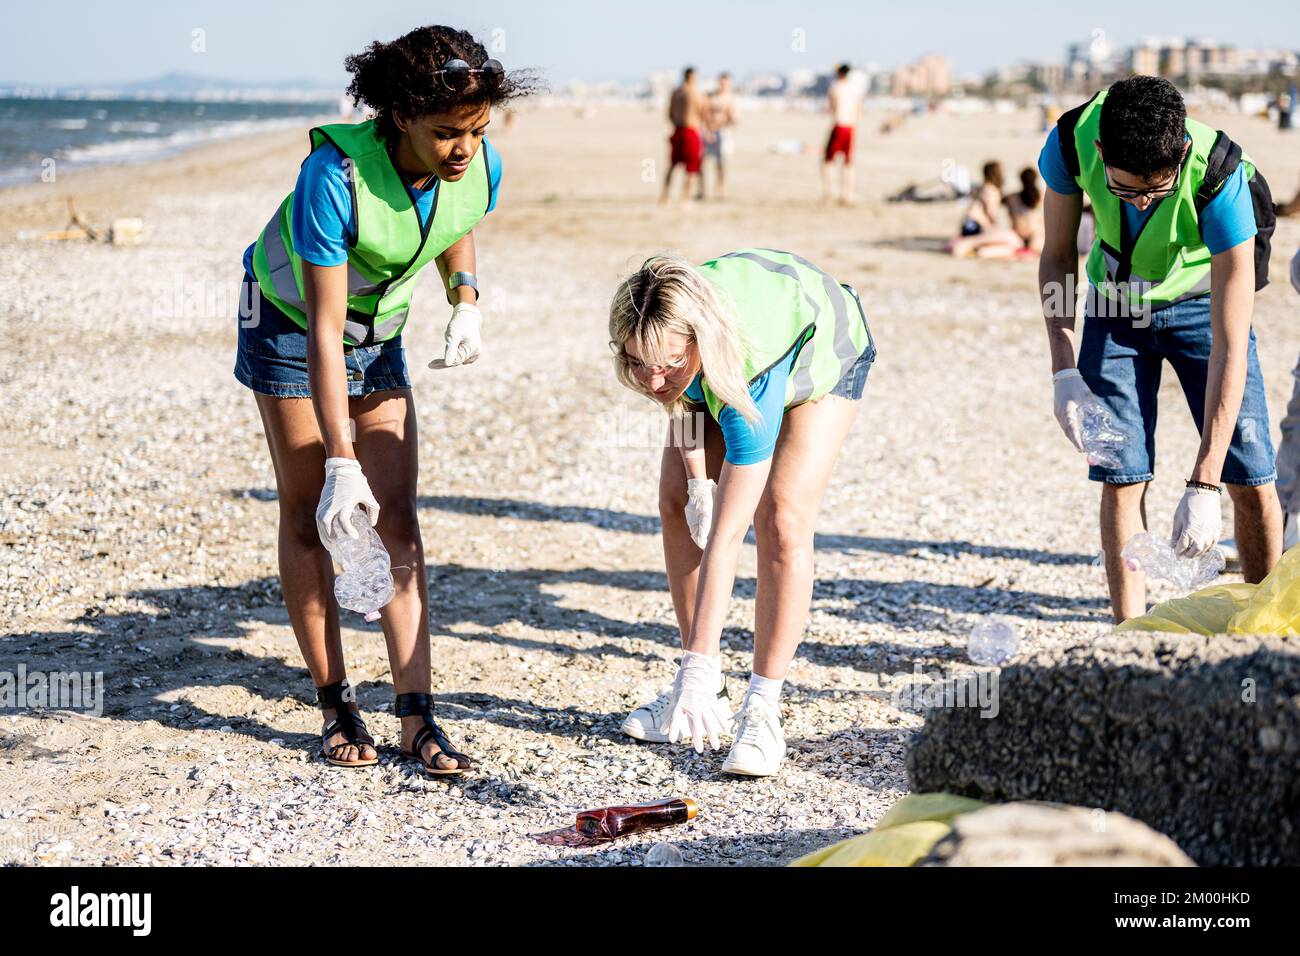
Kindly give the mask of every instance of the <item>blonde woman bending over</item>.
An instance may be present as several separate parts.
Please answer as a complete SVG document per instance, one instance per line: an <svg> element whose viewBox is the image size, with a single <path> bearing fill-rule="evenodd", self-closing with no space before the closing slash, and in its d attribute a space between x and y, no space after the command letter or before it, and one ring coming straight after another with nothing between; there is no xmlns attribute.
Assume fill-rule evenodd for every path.
<svg viewBox="0 0 1300 956"><path fill-rule="evenodd" d="M765 249L744 249L695 266L676 256L654 256L618 287L611 306L610 335L619 381L662 405L671 415L661 466L659 500L667 575L684 651L673 685L625 719L622 730L638 740L692 742L698 752L717 747L729 726L735 737L722 769L741 776L775 775L786 751L779 713L780 690L808 617L813 581L813 534L823 492L844 439L854 419L876 351L857 293L795 254ZM751 522L756 532L758 563L753 670L739 710L732 712L721 669L720 637L731 596L741 547Z"/></svg>

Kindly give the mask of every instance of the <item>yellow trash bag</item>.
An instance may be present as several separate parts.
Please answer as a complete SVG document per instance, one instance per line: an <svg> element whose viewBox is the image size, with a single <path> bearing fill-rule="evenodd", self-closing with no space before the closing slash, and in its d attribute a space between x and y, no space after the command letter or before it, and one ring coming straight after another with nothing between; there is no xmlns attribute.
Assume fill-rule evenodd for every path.
<svg viewBox="0 0 1300 956"><path fill-rule="evenodd" d="M893 806L870 832L850 838L801 857L789 865L795 867L911 867L926 855L951 829L950 822L956 815L985 807L984 802L943 793L909 794Z"/></svg>
<svg viewBox="0 0 1300 956"><path fill-rule="evenodd" d="M1185 597L1171 600L1155 606L1147 614L1127 620L1118 626L1118 631L1155 631L1179 633L1218 634L1268 634L1284 636L1300 636L1300 548L1294 548L1285 554L1267 577L1257 585L1241 583L1211 585Z"/></svg>

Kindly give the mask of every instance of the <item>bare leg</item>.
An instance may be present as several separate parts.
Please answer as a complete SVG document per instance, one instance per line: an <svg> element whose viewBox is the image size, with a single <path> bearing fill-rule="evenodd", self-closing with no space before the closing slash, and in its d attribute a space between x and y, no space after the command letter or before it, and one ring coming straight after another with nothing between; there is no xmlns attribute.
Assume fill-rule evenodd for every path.
<svg viewBox="0 0 1300 956"><path fill-rule="evenodd" d="M680 640L683 648L691 630L702 551L691 538L684 511L688 500L685 469L679 448L668 445L663 449L659 494L659 502L666 573L680 632ZM703 415L707 475L717 481L726 451L720 428L709 416Z"/></svg>
<svg viewBox="0 0 1300 956"><path fill-rule="evenodd" d="M755 514L758 566L755 623L754 674L774 679L784 679L806 625L810 606L814 569L813 538L822 498L841 447L862 402L829 395L821 400L797 406L786 413L767 485Z"/></svg>
<svg viewBox="0 0 1300 956"><path fill-rule="evenodd" d="M1282 514L1275 483L1258 486L1226 485L1233 504L1235 535L1244 579L1250 583L1258 583L1270 572L1282 555Z"/></svg>
<svg viewBox="0 0 1300 956"><path fill-rule="evenodd" d="M675 166L670 159L664 181L660 199L661 204L667 204L670 197L670 193L671 183Z"/></svg>
<svg viewBox="0 0 1300 956"><path fill-rule="evenodd" d="M1123 547L1132 536L1146 529L1145 496L1147 483L1119 485L1106 483L1102 487L1100 514L1101 536L1114 622L1119 623L1131 617L1145 613L1146 590L1144 572L1129 570L1122 556Z"/></svg>
<svg viewBox="0 0 1300 956"><path fill-rule="evenodd" d="M381 623L385 636L395 693L430 693L431 660L426 569L416 503L418 464L418 436L411 392L407 389L378 392L349 402L350 412L356 423L358 456L381 508L377 529L392 560L395 596L381 611ZM402 748L408 751L423 720L420 716L401 717ZM441 769L455 769L457 761L443 755L436 762ZM432 740L423 747L426 760L438 749Z"/></svg>
<svg viewBox="0 0 1300 956"><path fill-rule="evenodd" d="M834 201L833 172L833 160L828 160L823 163L822 168L823 203L828 204Z"/></svg>
<svg viewBox="0 0 1300 956"><path fill-rule="evenodd" d="M855 179L855 170L851 163L846 158L843 164L842 171L842 202L847 205L852 205L856 203Z"/></svg>
<svg viewBox="0 0 1300 956"><path fill-rule="evenodd" d="M700 184L700 174L687 172L683 183L682 201L684 205L693 198L698 198L701 187Z"/></svg>
<svg viewBox="0 0 1300 956"><path fill-rule="evenodd" d="M279 567L282 591L293 631L315 687L335 684L346 676L337 605L333 594L334 570L329 555L319 538L314 517L324 482L325 451L310 398L278 398L257 393L256 397L275 471L279 509ZM340 732L327 740L332 757L346 761L375 758L376 753L370 745L351 746ZM335 717L333 709L323 710L326 724Z"/></svg>

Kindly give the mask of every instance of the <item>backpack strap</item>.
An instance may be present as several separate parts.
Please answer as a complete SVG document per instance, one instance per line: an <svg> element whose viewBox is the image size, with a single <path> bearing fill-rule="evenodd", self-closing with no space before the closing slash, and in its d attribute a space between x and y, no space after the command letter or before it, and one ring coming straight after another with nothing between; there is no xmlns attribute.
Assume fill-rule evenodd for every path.
<svg viewBox="0 0 1300 956"><path fill-rule="evenodd" d="M1240 163L1242 152L1241 147L1220 130L1210 151L1203 180L1195 195L1194 203L1198 217L1221 187L1236 171Z"/></svg>
<svg viewBox="0 0 1300 956"><path fill-rule="evenodd" d="M1095 96L1084 103L1064 113L1059 117L1056 125L1058 136L1058 144L1063 161L1071 176L1077 180L1081 173L1081 169L1074 132L1082 113L1093 101Z"/></svg>

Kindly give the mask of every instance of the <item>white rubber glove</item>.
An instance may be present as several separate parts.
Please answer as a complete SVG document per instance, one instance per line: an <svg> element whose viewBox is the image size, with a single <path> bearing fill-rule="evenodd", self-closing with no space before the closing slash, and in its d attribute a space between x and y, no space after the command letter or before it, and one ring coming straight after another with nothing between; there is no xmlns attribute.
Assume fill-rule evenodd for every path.
<svg viewBox="0 0 1300 956"><path fill-rule="evenodd" d="M1095 401L1095 397L1084 381L1077 368L1062 369L1053 375L1055 416L1060 426L1077 451L1083 451L1080 407L1090 401Z"/></svg>
<svg viewBox="0 0 1300 956"><path fill-rule="evenodd" d="M1219 540L1221 532L1221 494L1215 491L1189 486L1175 512L1171 542L1174 552L1184 557L1193 558L1207 553Z"/></svg>
<svg viewBox="0 0 1300 956"><path fill-rule="evenodd" d="M462 302L455 306L445 332L445 354L443 358L434 360L429 363L429 368L444 368L470 364L479 358L481 347L481 314L476 304Z"/></svg>
<svg viewBox="0 0 1300 956"><path fill-rule="evenodd" d="M688 501L685 510L685 514L692 539L700 549L705 549L711 529L716 487L716 483L711 479L687 479Z"/></svg>
<svg viewBox="0 0 1300 956"><path fill-rule="evenodd" d="M366 512L372 526L376 524L380 509L357 460L350 458L327 458L325 464L326 477L316 515L318 527L322 536L336 536L341 533L355 539L360 536L349 522L354 509L359 506Z"/></svg>
<svg viewBox="0 0 1300 956"><path fill-rule="evenodd" d="M1300 293L1300 249L1292 259L1290 265L1290 278L1294 289Z"/></svg>
<svg viewBox="0 0 1300 956"><path fill-rule="evenodd" d="M675 743L689 736L697 753L704 753L706 738L711 749L718 749L725 729L715 713L712 705L717 697L722 678L720 657L684 651L674 683L674 699L669 710L669 741Z"/></svg>

